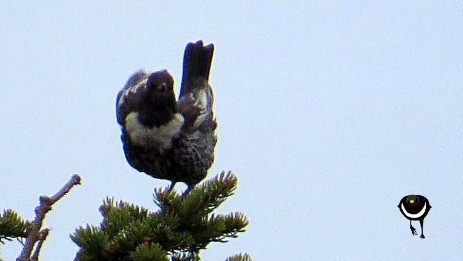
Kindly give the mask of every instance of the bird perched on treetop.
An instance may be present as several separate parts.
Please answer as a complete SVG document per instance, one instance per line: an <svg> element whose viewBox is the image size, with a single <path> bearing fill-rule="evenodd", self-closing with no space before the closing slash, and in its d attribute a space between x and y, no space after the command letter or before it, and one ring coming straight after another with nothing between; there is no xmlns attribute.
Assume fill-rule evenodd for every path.
<svg viewBox="0 0 463 261"><path fill-rule="evenodd" d="M187 193L206 176L207 172L214 160L214 150L217 139L215 132L217 124L213 114L213 95L212 88L208 83L214 48L212 44L204 46L202 40L195 43L187 44L184 55L182 83L178 100L177 101L173 90L174 78L165 70L149 73L143 70L138 71L132 75L117 96L116 109L117 121L120 125L122 131L121 138L126 159L132 167L155 178L171 180L170 190L172 190L176 182L185 182L188 186Z"/></svg>
<svg viewBox="0 0 463 261"><path fill-rule="evenodd" d="M409 195L402 198L398 206L401 212L406 218L410 220L410 228L413 235L417 235L416 229L412 226L411 221L414 220L419 220L421 228L421 234L420 238L424 239L425 237L423 233L423 227L424 219L427 215L431 207L427 198L423 196L419 195Z"/></svg>

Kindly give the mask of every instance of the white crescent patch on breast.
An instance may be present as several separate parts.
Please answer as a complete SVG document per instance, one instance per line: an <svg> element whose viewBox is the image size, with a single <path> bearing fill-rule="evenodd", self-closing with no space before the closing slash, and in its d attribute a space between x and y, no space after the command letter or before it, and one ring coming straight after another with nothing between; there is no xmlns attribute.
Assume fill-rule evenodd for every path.
<svg viewBox="0 0 463 261"><path fill-rule="evenodd" d="M184 123L184 117L179 113L174 114L174 117L167 123L161 126L157 127L154 126L151 128L146 127L141 124L138 119L138 112L130 112L125 119L125 129L129 135L132 142L140 146L156 148L161 152L170 148L172 144L172 139L178 137L181 131L182 127Z"/></svg>
<svg viewBox="0 0 463 261"><path fill-rule="evenodd" d="M409 218L413 219L417 219L419 218L425 213L427 205L426 202L425 203L422 209L421 210L421 211L416 214L414 214L408 213L404 207L403 203L401 203L401 209L405 215Z"/></svg>

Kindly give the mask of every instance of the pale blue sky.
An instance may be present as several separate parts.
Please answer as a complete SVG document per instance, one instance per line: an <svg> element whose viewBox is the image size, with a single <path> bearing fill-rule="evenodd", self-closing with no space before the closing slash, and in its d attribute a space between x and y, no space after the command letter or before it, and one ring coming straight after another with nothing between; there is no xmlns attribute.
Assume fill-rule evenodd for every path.
<svg viewBox="0 0 463 261"><path fill-rule="evenodd" d="M239 178L238 191L218 211L224 213L239 210L246 214L251 222L246 233L226 244L211 244L203 254L203 260L221 260L237 252L248 252L257 260L462 260L463 175L463 1L291 1L275 4L265 1L231 1L227 4L204 0L202 4L171 1L167 3L114 1L106 4L83 1L44 4L0 1L0 97L0 146L1 186L0 208L13 208L26 218L32 218L40 194L54 194L75 172L83 176L83 184L56 205L45 221L53 229L43 249L42 260L73 260L77 248L68 236L78 226L102 221L98 208L106 195L153 208L152 187L170 184L137 172L125 162L119 137L120 131L115 119L115 96L129 76L138 69L168 69L180 82L183 50L187 42L201 39L216 44L211 80L216 99L215 108L219 123L216 161L207 177L231 168ZM413 193L426 195L433 207L425 221L425 241L412 236L407 222L396 206L403 196ZM18 243L10 243L0 249L5 260L14 260L20 248Z"/></svg>

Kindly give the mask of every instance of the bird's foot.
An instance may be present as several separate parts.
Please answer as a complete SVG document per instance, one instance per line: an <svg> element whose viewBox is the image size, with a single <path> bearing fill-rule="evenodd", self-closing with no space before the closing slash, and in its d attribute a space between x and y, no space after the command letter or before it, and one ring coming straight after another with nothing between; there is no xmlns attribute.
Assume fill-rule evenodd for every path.
<svg viewBox="0 0 463 261"><path fill-rule="evenodd" d="M422 239L426 239L425 238L424 234L421 234L420 238Z"/></svg>
<svg viewBox="0 0 463 261"><path fill-rule="evenodd" d="M171 184L168 189L167 192L171 192L175 186L176 182L174 181L172 181Z"/></svg>
<svg viewBox="0 0 463 261"><path fill-rule="evenodd" d="M182 197L186 197L190 191L194 188L194 184L193 186L188 186L188 188L183 192Z"/></svg>
<svg viewBox="0 0 463 261"><path fill-rule="evenodd" d="M412 235L417 235L416 229L412 226L410 224L410 230L411 228Z"/></svg>

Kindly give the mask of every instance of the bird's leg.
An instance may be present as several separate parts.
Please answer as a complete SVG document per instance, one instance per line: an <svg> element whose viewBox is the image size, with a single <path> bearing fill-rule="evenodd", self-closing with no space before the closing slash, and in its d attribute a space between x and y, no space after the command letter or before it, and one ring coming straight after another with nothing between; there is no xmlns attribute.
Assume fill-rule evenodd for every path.
<svg viewBox="0 0 463 261"><path fill-rule="evenodd" d="M413 235L417 235L416 229L412 226L411 219L410 221L410 227L412 234Z"/></svg>
<svg viewBox="0 0 463 261"><path fill-rule="evenodd" d="M176 183L176 181L172 181L171 184L168 189L167 192L171 192L173 189Z"/></svg>
<svg viewBox="0 0 463 261"><path fill-rule="evenodd" d="M421 234L420 238L422 239L426 238L425 237L423 233L423 227L424 219L420 219L421 230Z"/></svg>
<svg viewBox="0 0 463 261"><path fill-rule="evenodd" d="M182 197L184 197L196 186L194 185L189 186L191 185L189 185L187 189L186 189L182 195Z"/></svg>

